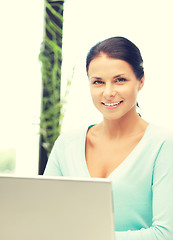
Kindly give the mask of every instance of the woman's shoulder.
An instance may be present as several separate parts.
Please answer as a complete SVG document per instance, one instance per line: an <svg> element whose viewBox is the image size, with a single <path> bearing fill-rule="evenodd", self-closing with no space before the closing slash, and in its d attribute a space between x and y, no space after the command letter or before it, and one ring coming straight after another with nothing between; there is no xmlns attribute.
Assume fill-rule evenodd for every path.
<svg viewBox="0 0 173 240"><path fill-rule="evenodd" d="M55 142L55 144L60 144L58 143L67 144L71 142L73 143L77 141L81 141L82 139L85 140L87 131L88 129L88 127L82 127L84 128L75 129L71 129L67 131L62 132L58 137Z"/></svg>
<svg viewBox="0 0 173 240"><path fill-rule="evenodd" d="M150 123L148 129L148 130L150 133L150 137L153 139L160 140L164 142L166 141L171 142L173 143L173 130L170 129L166 127L158 125L154 123Z"/></svg>

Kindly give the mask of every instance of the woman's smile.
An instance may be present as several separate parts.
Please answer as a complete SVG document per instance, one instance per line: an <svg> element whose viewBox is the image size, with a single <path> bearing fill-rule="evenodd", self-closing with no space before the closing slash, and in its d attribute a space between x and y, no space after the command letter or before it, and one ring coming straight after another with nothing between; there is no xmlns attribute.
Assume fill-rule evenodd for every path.
<svg viewBox="0 0 173 240"><path fill-rule="evenodd" d="M118 108L123 101L119 101L110 103L102 102L100 103L104 105L106 109L112 110Z"/></svg>

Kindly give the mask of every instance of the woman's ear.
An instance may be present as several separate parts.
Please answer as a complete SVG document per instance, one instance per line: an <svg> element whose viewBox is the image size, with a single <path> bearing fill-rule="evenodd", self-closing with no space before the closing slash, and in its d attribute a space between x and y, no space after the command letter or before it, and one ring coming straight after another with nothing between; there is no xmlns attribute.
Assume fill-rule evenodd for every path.
<svg viewBox="0 0 173 240"><path fill-rule="evenodd" d="M138 89L139 91L143 88L145 80L145 75L144 75L139 82L139 88Z"/></svg>

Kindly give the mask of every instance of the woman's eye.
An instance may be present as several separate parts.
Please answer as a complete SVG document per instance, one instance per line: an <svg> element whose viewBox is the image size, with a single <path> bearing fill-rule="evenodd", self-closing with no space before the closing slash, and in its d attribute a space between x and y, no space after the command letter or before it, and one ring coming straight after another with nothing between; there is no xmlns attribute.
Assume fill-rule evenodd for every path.
<svg viewBox="0 0 173 240"><path fill-rule="evenodd" d="M96 85L103 84L103 82L99 80L97 80L92 83Z"/></svg>
<svg viewBox="0 0 173 240"><path fill-rule="evenodd" d="M124 78L120 78L116 79L116 82L125 82L127 80Z"/></svg>

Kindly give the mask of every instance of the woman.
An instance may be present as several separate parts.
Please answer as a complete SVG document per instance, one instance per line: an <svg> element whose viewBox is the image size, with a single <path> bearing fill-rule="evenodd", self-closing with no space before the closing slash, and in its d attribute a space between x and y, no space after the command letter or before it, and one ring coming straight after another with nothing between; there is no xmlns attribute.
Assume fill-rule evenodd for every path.
<svg viewBox="0 0 173 240"><path fill-rule="evenodd" d="M114 37L105 40L95 45L88 54L86 64L87 73L90 83L90 89L93 102L96 107L103 115L103 121L99 124L90 126L86 129L77 131L61 135L57 140L51 153L45 172L46 175L53 175L83 177L94 177L109 178L112 182L114 207L116 212L115 217L116 240L169 240L173 239L173 137L169 132L146 121L140 117L136 110L138 92L141 90L144 84L144 78L143 61L139 50L132 42L125 38L121 37Z"/></svg>

